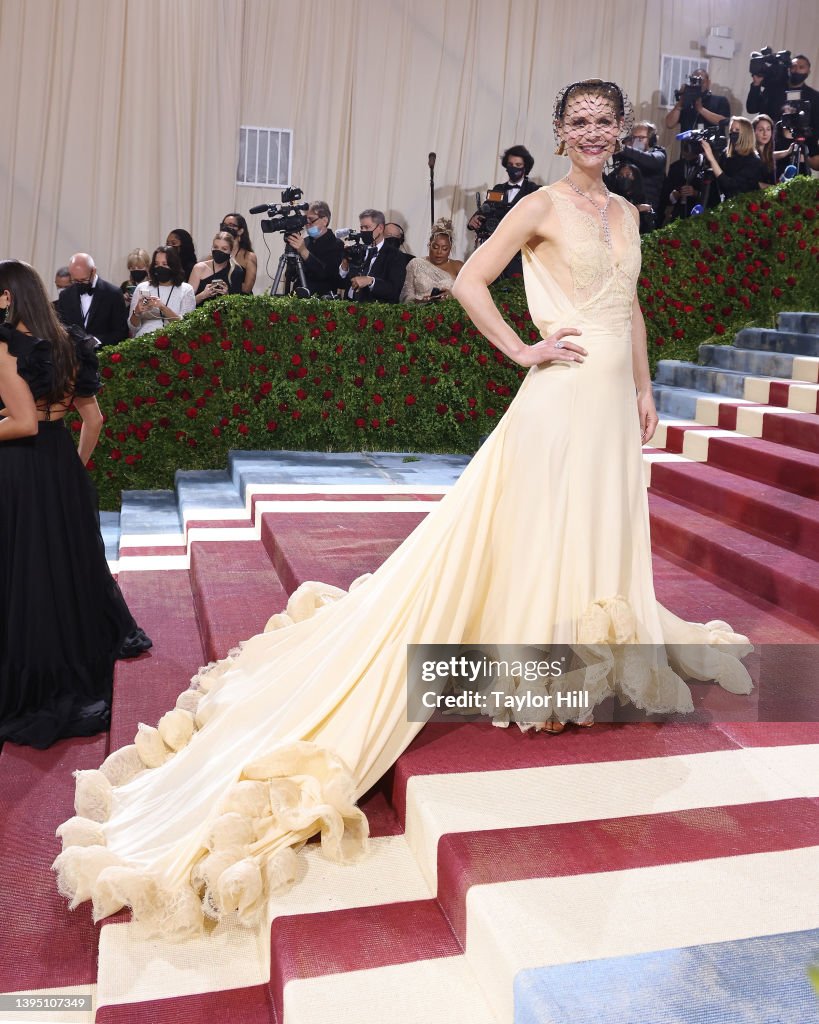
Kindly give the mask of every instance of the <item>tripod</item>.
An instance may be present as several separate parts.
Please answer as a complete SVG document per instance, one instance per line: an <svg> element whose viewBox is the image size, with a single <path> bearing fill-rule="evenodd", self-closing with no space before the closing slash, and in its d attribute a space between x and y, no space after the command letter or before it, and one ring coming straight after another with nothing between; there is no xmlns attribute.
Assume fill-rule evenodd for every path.
<svg viewBox="0 0 819 1024"><path fill-rule="evenodd" d="M286 242L285 249L279 259L275 276L270 291L270 296L276 296L282 277L286 271L285 282L285 294L294 294L300 298L310 298L310 291L307 285L302 261L300 256L290 244ZM293 287L295 275L292 271L298 274L299 285Z"/></svg>

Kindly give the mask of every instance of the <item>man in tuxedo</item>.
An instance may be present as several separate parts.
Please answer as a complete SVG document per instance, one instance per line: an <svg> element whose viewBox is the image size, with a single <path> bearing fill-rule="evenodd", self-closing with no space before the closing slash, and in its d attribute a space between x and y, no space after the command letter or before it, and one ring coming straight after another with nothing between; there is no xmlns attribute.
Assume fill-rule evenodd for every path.
<svg viewBox="0 0 819 1024"><path fill-rule="evenodd" d="M124 304L120 288L100 278L92 257L85 253L76 253L71 259L68 266L72 284L62 292L57 301L57 312L62 322L67 326L76 325L97 338L101 346L116 344L128 337L127 308Z"/></svg>
<svg viewBox="0 0 819 1024"><path fill-rule="evenodd" d="M299 233L286 236L286 241L298 254L302 260L306 283L312 297L333 295L338 287L338 269L343 250L343 243L329 229L331 214L328 204L322 200L311 203L306 215L306 238ZM294 283L298 285L298 278Z"/></svg>
<svg viewBox="0 0 819 1024"><path fill-rule="evenodd" d="M503 201L507 211L524 197L538 190L539 186L530 180L529 176L534 164L534 159L526 147L518 144L509 148L502 154L501 163L508 176L508 180L494 185L492 192L503 192ZM519 252L510 262L500 276L504 278L522 276L522 259ZM475 212L466 225L469 230L477 231L486 219L480 212Z"/></svg>
<svg viewBox="0 0 819 1024"><path fill-rule="evenodd" d="M404 262L405 266L414 258L413 254L406 252L403 248L405 241L405 233L401 225L395 222L387 222L385 225L385 231L384 236L386 245L392 247L397 251Z"/></svg>
<svg viewBox="0 0 819 1024"><path fill-rule="evenodd" d="M359 230L372 232L373 242L367 251L361 273L350 275L350 265L346 258L342 259L339 269L339 273L345 297L361 302L378 301L392 303L398 303L406 273L406 265L398 250L386 245L384 236L385 218L383 211L368 209L359 214Z"/></svg>

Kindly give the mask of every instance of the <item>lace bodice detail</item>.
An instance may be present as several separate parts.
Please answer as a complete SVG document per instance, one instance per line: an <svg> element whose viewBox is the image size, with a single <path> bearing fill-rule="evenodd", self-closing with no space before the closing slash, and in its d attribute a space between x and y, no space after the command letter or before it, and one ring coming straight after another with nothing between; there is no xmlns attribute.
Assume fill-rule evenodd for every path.
<svg viewBox="0 0 819 1024"><path fill-rule="evenodd" d="M546 187L559 218L566 247L565 256L571 277L573 292L570 298L577 311L592 309L596 322L619 321L625 316L629 316L641 263L640 238L638 229L628 203L620 197L613 194L611 198L612 208L616 203L621 209L620 224L612 224L612 247L607 246L603 237L601 217L578 209L574 202L557 189Z"/></svg>

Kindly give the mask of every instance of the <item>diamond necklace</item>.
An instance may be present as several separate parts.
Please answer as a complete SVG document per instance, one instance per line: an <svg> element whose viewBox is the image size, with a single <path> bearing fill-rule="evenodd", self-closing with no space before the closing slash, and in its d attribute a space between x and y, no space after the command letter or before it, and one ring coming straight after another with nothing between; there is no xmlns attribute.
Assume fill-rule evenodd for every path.
<svg viewBox="0 0 819 1024"><path fill-rule="evenodd" d="M601 209L591 197L570 180L568 174L563 179L575 193L584 198L595 208L601 217L604 242L608 248L612 247L608 218L608 210L611 199L611 193L605 188L606 200L604 205Z"/></svg>

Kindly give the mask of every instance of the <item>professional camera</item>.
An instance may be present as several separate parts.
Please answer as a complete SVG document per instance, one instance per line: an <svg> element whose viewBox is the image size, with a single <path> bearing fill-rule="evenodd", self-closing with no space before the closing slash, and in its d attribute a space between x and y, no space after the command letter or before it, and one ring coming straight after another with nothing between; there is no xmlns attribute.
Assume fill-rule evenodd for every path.
<svg viewBox="0 0 819 1024"><path fill-rule="evenodd" d="M309 204L297 202L303 197L303 191L297 187L291 187L282 191L281 196L282 203L276 204L261 204L250 209L250 214L267 213L268 219L261 221L261 228L263 233L281 232L289 235L303 230L307 223L304 214L309 208Z"/></svg>
<svg viewBox="0 0 819 1024"><path fill-rule="evenodd" d="M786 92L786 102L782 109L781 121L783 128L787 129L795 139L802 141L812 137L813 133L811 118L811 101L801 99L801 90L797 89Z"/></svg>
<svg viewBox="0 0 819 1024"><path fill-rule="evenodd" d="M674 96L677 101L682 101L682 111L694 110L697 100L702 98L703 90L703 79L697 74L689 76L687 83L679 90L675 90Z"/></svg>
<svg viewBox="0 0 819 1024"><path fill-rule="evenodd" d="M700 143L704 141L708 142L715 156L720 156L725 150L728 142L723 123L691 130L677 134L676 138L700 149Z"/></svg>
<svg viewBox="0 0 819 1024"><path fill-rule="evenodd" d="M368 253L373 245L373 232L369 230L361 230L357 232L352 229L343 229L336 232L336 236L344 241L343 259L348 260L350 276L358 276L363 274Z"/></svg>
<svg viewBox="0 0 819 1024"><path fill-rule="evenodd" d="M791 52L786 50L775 53L770 46L766 46L757 51L753 51L750 55L749 71L752 76L763 77L766 88L785 85L789 79L791 64Z"/></svg>
<svg viewBox="0 0 819 1024"><path fill-rule="evenodd" d="M509 209L504 191L498 190L487 190L485 201L481 202L480 193L476 193L477 212L481 215L482 221L476 229L476 237L479 244L487 240L496 229Z"/></svg>

